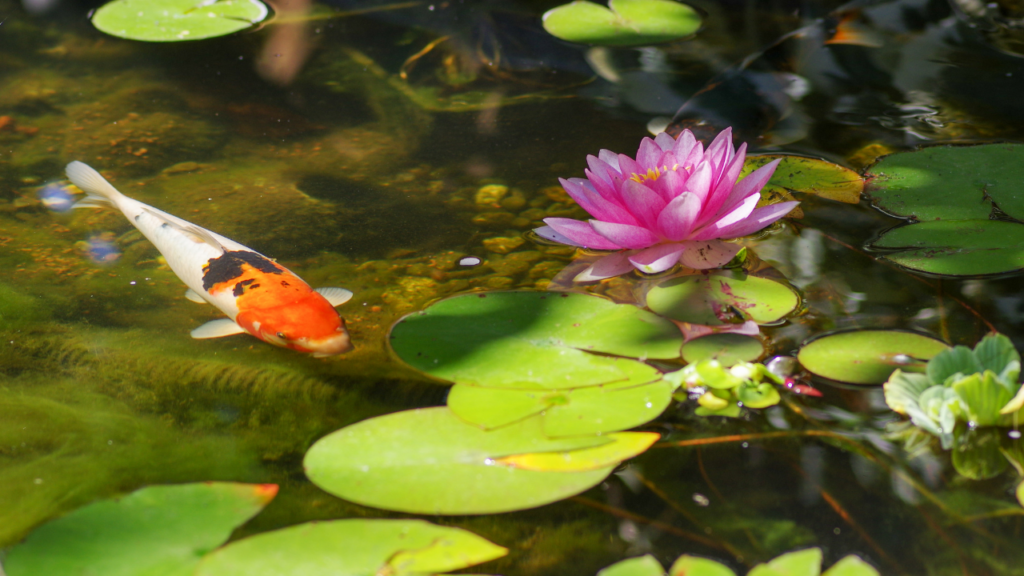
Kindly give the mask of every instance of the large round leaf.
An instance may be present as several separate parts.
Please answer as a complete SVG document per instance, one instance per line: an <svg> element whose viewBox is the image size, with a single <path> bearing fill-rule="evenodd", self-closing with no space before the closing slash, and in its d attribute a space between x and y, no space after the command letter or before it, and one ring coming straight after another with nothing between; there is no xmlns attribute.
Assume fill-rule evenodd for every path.
<svg viewBox="0 0 1024 576"><path fill-rule="evenodd" d="M648 383L660 378L660 373L650 366L633 360L596 355L584 351L648 358L678 358L682 339L679 331L671 322L636 307L585 294L512 291L461 295L438 302L424 311L407 316L394 326L391 333L391 344L396 353L413 367L439 378L481 386L560 389L612 383Z"/></svg>
<svg viewBox="0 0 1024 576"><path fill-rule="evenodd" d="M190 576L203 554L226 541L234 529L260 511L277 494L277 486L209 482L203 483L147 487L119 499L93 503L46 524L32 532L25 542L12 548L3 564L8 576L79 576L90 574L109 576L136 576L142 574Z"/></svg>
<svg viewBox="0 0 1024 576"><path fill-rule="evenodd" d="M94 26L103 32L117 37L140 41L163 42L193 40L222 36L247 28L267 17L268 9L260 0L219 0L211 1L189 0L115 0L98 9L92 19Z"/></svg>
<svg viewBox="0 0 1024 576"><path fill-rule="evenodd" d="M818 376L845 383L871 385L884 383L897 368L905 372L923 372L927 361L940 352L949 348L947 344L932 337L914 332L895 330L856 330L836 333L820 337L804 345L799 351L798 360L808 370Z"/></svg>
<svg viewBox="0 0 1024 576"><path fill-rule="evenodd" d="M868 192L880 209L895 216L914 218L921 221L944 220L984 220L991 214L994 202L1003 212L1018 219L1024 219L1024 146L1016 144L988 144L975 146L940 146L886 156L866 171L870 183Z"/></svg>
<svg viewBox="0 0 1024 576"><path fill-rule="evenodd" d="M1011 222L986 220L944 220L925 222L894 228L885 233L874 243L872 247L897 250L883 255L884 259L913 270L934 274L956 276L968 276L1004 273L1024 268L1024 225Z"/></svg>
<svg viewBox="0 0 1024 576"><path fill-rule="evenodd" d="M540 419L531 418L489 432L460 421L446 406L400 412L363 421L333 433L318 441L305 456L306 475L321 488L342 498L368 506L415 513L438 514L482 514L530 508L572 496L597 484L611 472L617 463L584 472L541 472L502 465L497 461L503 457L546 452L567 452L600 446L615 440L607 435L551 439L544 436Z"/></svg>
<svg viewBox="0 0 1024 576"><path fill-rule="evenodd" d="M448 406L454 414L466 422L488 429L504 426L536 414L542 414L544 433L549 436L565 436L601 433L627 429L643 424L659 416L670 403L674 386L662 379L649 384L637 385L630 383L557 390L505 389L458 384L453 387L448 398Z"/></svg>
<svg viewBox="0 0 1024 576"><path fill-rule="evenodd" d="M728 321L752 320L760 325L778 321L795 310L799 303L799 297L794 290L778 282L760 277L722 272L705 275L692 275L670 278L659 282L649 290L646 296L646 304L654 312L681 322L706 325L725 325Z"/></svg>
<svg viewBox="0 0 1024 576"><path fill-rule="evenodd" d="M439 526L420 520L381 520L358 519L308 523L260 534L237 541L204 557L195 576L335 576L341 574L356 576L431 574L464 568L504 556L507 550L465 530Z"/></svg>
<svg viewBox="0 0 1024 576"><path fill-rule="evenodd" d="M685 361L691 364L705 360L717 360L721 366L729 367L741 362L752 362L760 358L764 353L764 345L758 338L734 333L718 333L694 339L683 345L682 354Z"/></svg>
<svg viewBox="0 0 1024 576"><path fill-rule="evenodd" d="M609 0L609 8L584 0L579 0L549 10L543 16L543 26L551 34L564 40L586 44L627 46L652 44L680 39L695 33L701 25L701 19L698 13L687 5L670 0Z"/></svg>
<svg viewBox="0 0 1024 576"><path fill-rule="evenodd" d="M813 195L836 201L853 204L858 203L864 187L864 179L854 171L822 159L788 155L761 155L748 157L741 172L741 178L774 160L781 159L780 163L762 191L762 196L773 188L781 188L788 191Z"/></svg>

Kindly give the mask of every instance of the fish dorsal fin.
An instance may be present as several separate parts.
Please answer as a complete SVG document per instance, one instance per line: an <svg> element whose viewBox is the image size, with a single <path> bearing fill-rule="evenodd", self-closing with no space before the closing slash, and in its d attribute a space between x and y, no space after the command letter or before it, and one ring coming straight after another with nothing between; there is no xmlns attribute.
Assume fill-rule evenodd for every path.
<svg viewBox="0 0 1024 576"><path fill-rule="evenodd" d="M178 230L187 235L192 236L199 242L209 244L224 253L228 250L214 236L210 231L195 225L183 225L168 218L158 211L147 209L143 210L148 214L162 221L167 225Z"/></svg>
<svg viewBox="0 0 1024 576"><path fill-rule="evenodd" d="M327 288L318 288L315 291L325 298L333 306L338 306L345 303L352 298L353 294L352 292L346 289L333 287Z"/></svg>
<svg viewBox="0 0 1024 576"><path fill-rule="evenodd" d="M188 288L185 293L185 298L193 302L203 304L209 303L204 299L197 292L190 288Z"/></svg>
<svg viewBox="0 0 1024 576"><path fill-rule="evenodd" d="M191 331L191 336L196 339L205 339L229 336L243 333L246 331L234 321L228 318L221 319L210 321Z"/></svg>

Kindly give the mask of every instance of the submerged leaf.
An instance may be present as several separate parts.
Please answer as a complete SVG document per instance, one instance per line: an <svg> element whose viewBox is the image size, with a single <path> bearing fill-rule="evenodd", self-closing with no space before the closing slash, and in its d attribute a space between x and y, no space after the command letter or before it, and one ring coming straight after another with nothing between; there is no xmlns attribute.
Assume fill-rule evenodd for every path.
<svg viewBox="0 0 1024 576"><path fill-rule="evenodd" d="M972 429L961 426L957 430L952 451L952 462L958 473L965 477L975 480L989 479L999 475L1009 467L1009 462L1000 449L1000 438L1002 431L995 429Z"/></svg>
<svg viewBox="0 0 1024 576"><path fill-rule="evenodd" d="M440 573L460 569L505 556L508 550L460 528L438 526L421 520L381 520L359 519L307 523L244 538L208 555L199 566L196 576L334 576L340 574L365 575L390 574L396 576Z"/></svg>
<svg viewBox="0 0 1024 576"><path fill-rule="evenodd" d="M121 498L93 503L37 528L23 543L12 547L4 561L7 576L75 576L83 574L101 574L105 576L135 576L142 573L185 575L191 574L203 554L226 541L234 529L259 512L277 494L277 486L209 482L143 488Z"/></svg>

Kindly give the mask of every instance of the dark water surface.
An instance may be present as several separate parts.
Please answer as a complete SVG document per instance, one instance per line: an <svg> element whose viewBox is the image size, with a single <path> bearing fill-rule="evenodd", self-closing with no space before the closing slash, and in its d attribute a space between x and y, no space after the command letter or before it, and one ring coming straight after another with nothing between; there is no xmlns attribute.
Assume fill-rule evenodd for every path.
<svg viewBox="0 0 1024 576"><path fill-rule="evenodd" d="M816 155L859 169L881 154L932 142L1014 140L1024 138L1024 65L1011 42L940 0L865 3L859 19L881 46L823 44L835 2L702 1L707 26L694 40L656 48L591 51L604 77L591 70L583 51L537 33L538 15L559 2L457 2L356 16L331 11L376 5L338 3L282 41L279 25L220 39L178 44L146 44L107 37L88 24L86 4L65 3L44 14L30 14L18 2L0 0L0 548L14 544L38 524L89 502L151 484L211 480L279 483L280 495L235 537L315 519L400 516L343 502L306 482L300 462L311 442L347 424L402 409L443 404L448 389L401 364L387 349L387 330L397 319L439 298L471 290L545 288L574 255L571 249L537 244L522 235L548 216L585 217L558 188L557 177L583 176L586 155L605 148L633 155L652 118L671 115L716 74L726 87L690 101L685 114L710 130L731 125L756 148ZM740 570L797 547L823 546L827 565L857 552L886 574L1024 574L1024 519L1011 494L1016 475L974 482L959 478L941 450L910 457L883 433L892 416L878 390L821 386L824 399L787 398L783 405L743 419L698 418L689 406L673 406L651 426L668 440L791 431L792 435L687 448L654 447L582 497L515 514L427 519L466 528L512 551L477 571L513 575L590 574L626 556L652 552L666 565L682 552L711 556ZM974 344L992 326L1024 345L1024 304L1018 277L944 281L916 276L875 261L861 246L895 221L868 208L807 198L803 218L750 245L804 292L803 314L767 331L772 353L792 353L804 338L839 327L921 328L954 343ZM356 349L340 358L314 359L243 336L198 342L188 331L221 314L183 298L185 287L120 213L98 210L51 212L35 194L73 159L94 165L125 193L275 257L314 286L344 286L356 294L343 308ZM802 26L808 31L773 46L740 71L735 64ZM631 289L627 278L596 288L613 297ZM291 67L275 54L302 50L309 58ZM416 60L412 57L442 35L450 38ZM475 268L457 264L469 254L485 261ZM795 79L787 96L778 82ZM806 436L813 428L835 436Z"/></svg>

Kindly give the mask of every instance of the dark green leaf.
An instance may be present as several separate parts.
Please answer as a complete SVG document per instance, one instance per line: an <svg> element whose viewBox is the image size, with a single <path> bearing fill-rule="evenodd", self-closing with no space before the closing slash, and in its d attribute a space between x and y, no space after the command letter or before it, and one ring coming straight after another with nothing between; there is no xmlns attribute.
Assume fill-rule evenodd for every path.
<svg viewBox="0 0 1024 576"><path fill-rule="evenodd" d="M818 338L804 345L799 351L798 359L805 368L816 375L837 381L855 384L883 384L897 368L905 371L922 372L926 362L940 352L949 348L946 344L934 338L913 332L891 330L858 330L836 333Z"/></svg>
<svg viewBox="0 0 1024 576"><path fill-rule="evenodd" d="M943 220L926 222L894 228L883 234L872 246L876 248L894 249L881 257L909 269L938 275L959 276L971 276L1004 273L1024 268L1024 225L1011 222L992 220Z"/></svg>

